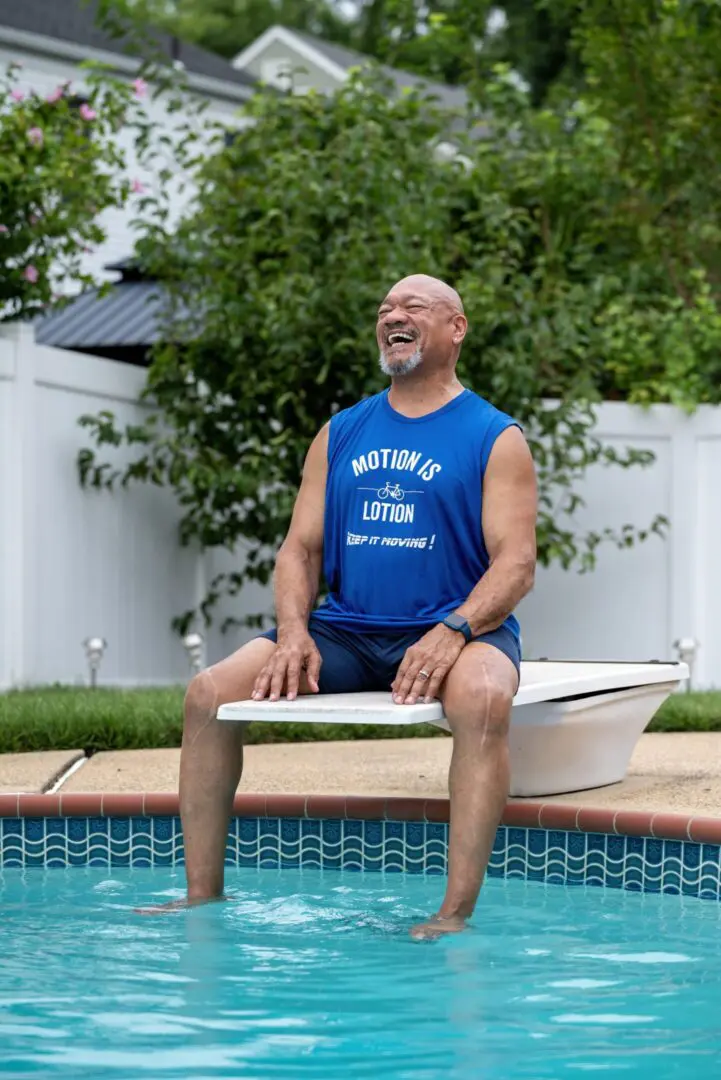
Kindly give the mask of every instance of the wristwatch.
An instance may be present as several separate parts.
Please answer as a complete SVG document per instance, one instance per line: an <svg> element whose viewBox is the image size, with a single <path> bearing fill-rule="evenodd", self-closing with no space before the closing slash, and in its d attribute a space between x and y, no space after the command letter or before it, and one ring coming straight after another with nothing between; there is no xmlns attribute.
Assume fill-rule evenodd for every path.
<svg viewBox="0 0 721 1080"><path fill-rule="evenodd" d="M463 634L466 643L470 643L473 636L471 628L467 620L455 613L451 613L442 621L443 625L453 630Z"/></svg>

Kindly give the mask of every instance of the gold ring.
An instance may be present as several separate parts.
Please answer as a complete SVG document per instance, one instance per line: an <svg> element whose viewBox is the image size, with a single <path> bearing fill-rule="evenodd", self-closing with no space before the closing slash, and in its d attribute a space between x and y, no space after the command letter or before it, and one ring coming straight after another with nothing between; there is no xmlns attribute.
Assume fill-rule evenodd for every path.
<svg viewBox="0 0 721 1080"><path fill-rule="evenodd" d="M430 677L429 673L424 670L419 671L419 677L422 677L423 679L427 679Z"/></svg>

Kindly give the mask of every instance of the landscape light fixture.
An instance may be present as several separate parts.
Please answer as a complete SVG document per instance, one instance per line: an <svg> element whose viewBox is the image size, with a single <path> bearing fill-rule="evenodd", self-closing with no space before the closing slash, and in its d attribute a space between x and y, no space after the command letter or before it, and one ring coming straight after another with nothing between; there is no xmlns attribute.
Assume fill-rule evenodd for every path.
<svg viewBox="0 0 721 1080"><path fill-rule="evenodd" d="M195 675L204 669L204 640L202 635L196 632L190 632L183 639L183 644L188 654L190 662L191 669Z"/></svg>
<svg viewBox="0 0 721 1080"><path fill-rule="evenodd" d="M84 640L83 644L88 662L91 688L96 688L97 684L97 674L104 652L107 647L107 643L105 639L101 637L89 637Z"/></svg>

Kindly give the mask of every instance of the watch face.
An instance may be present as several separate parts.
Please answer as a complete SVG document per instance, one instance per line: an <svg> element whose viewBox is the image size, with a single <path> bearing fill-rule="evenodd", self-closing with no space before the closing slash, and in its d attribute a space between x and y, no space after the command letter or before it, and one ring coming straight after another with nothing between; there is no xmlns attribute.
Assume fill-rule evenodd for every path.
<svg viewBox="0 0 721 1080"><path fill-rule="evenodd" d="M453 628L457 629L461 629L465 621L461 617L454 614L450 614L446 620L447 624Z"/></svg>

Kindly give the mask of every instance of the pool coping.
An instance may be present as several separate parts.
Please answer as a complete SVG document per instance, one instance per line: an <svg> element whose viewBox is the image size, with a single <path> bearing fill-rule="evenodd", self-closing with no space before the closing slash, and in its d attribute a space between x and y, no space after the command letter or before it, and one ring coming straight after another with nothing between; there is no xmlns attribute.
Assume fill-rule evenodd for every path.
<svg viewBox="0 0 721 1080"><path fill-rule="evenodd" d="M536 801L509 801L500 823L507 826L692 841L699 843L721 844L721 818L663 811L623 810ZM377 820L449 823L449 799L393 796L309 794L265 794L243 793L235 796L233 812L236 817ZM0 818L177 816L179 812L178 793L58 793L54 794L0 794Z"/></svg>

